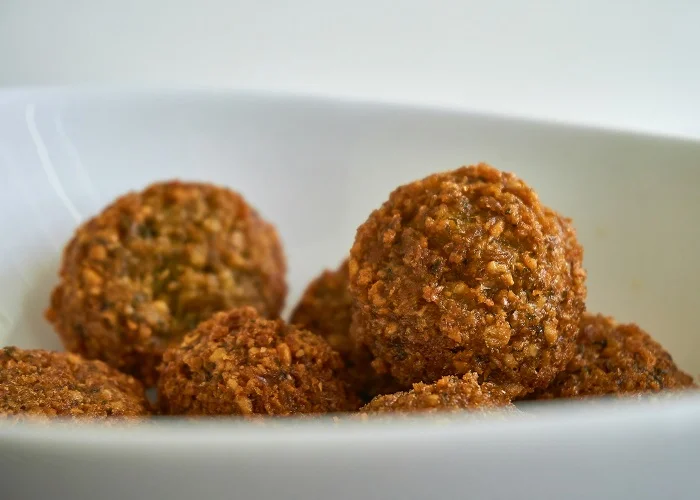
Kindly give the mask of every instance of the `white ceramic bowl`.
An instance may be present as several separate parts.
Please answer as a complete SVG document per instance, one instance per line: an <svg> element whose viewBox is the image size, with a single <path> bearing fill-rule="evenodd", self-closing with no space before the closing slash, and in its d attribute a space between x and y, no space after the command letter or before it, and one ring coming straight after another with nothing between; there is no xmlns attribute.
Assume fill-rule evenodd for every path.
<svg viewBox="0 0 700 500"><path fill-rule="evenodd" d="M395 186L433 172L483 160L518 174L538 190L544 202L575 219L588 271L589 309L639 323L667 347L681 366L696 376L700 371L700 337L696 313L700 310L700 228L700 143L447 111L283 96L200 92L16 90L0 92L0 344L60 349L59 341L42 317L56 275L61 249L78 224L119 194L168 178L211 181L236 188L278 226L287 249L291 293L287 303L293 306L307 282L324 267L337 265L350 247L356 228ZM331 498L335 499L382 498L697 498L700 487L700 395L691 394L676 400L553 405L533 409L534 416L489 421L416 419L390 425L379 423L283 422L262 426L235 421L212 423L159 422L124 428L16 425L0 425L0 489L2 498Z"/></svg>

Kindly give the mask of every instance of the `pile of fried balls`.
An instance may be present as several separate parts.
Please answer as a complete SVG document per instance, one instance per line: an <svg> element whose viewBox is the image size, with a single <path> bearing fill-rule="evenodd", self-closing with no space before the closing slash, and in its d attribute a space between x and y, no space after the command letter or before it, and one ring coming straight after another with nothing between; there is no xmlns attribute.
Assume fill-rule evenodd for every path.
<svg viewBox="0 0 700 500"><path fill-rule="evenodd" d="M198 416L287 416L352 413L365 417L389 413L514 410L514 401L632 395L696 387L691 376L678 369L668 352L635 324L618 324L610 317L586 312L586 274L582 266L583 251L570 220L541 204L535 191L516 176L481 164L432 175L395 189L358 229L352 249L337 269L324 272L310 283L287 323L280 318L287 292L285 255L277 231L235 191L209 184L173 181L154 184L143 191L125 194L78 228L64 250L58 284L52 293L46 315L68 352L0 348L0 416L14 419L63 417L92 420L147 417L151 415ZM156 402L146 398L146 388L157 387Z"/></svg>

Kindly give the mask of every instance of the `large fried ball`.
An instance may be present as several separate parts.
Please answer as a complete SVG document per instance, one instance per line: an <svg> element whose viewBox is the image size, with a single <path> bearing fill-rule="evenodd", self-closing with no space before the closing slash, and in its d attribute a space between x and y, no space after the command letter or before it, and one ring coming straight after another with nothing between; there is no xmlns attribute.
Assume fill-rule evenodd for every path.
<svg viewBox="0 0 700 500"><path fill-rule="evenodd" d="M341 358L320 336L278 320L262 319L253 308L245 307L217 314L186 336L180 345L169 348L164 354L158 386L159 400L164 413L192 415L293 415L303 413L317 413L336 412L355 409L358 405L339 376L344 368Z"/></svg>
<svg viewBox="0 0 700 500"><path fill-rule="evenodd" d="M568 221L542 205L534 191L515 176L482 164L437 174L400 187L358 229L349 264L350 287L357 313L352 326L359 341L368 347L376 358L374 365L379 371L388 371L401 382L434 381L444 375L477 373L480 383L497 383L514 397L548 385L573 356L578 324L583 313L586 291L581 248Z"/></svg>
<svg viewBox="0 0 700 500"><path fill-rule="evenodd" d="M276 317L280 312L286 295L285 264L281 243L274 228L257 214L240 195L227 189L200 183L167 182L152 185L143 192L128 194L118 199L100 214L79 227L64 252L59 284L52 294L50 307L46 315L60 335L67 349L90 358L101 359L121 370L139 377L148 385L153 385L157 378L156 368L166 347L181 340L182 336L215 312L243 305L252 305L265 316Z"/></svg>
<svg viewBox="0 0 700 500"><path fill-rule="evenodd" d="M443 377L431 384L417 383L413 385L413 389L407 392L401 392L379 396L359 410L368 413L378 413L397 412L401 413L420 412L436 412L470 410L492 410L499 407L515 408L510 402L510 398L505 391L489 383L479 385L477 375L473 373L468 373L461 378L450 376Z"/></svg>
<svg viewBox="0 0 700 500"><path fill-rule="evenodd" d="M352 298L349 291L348 263L347 258L335 271L326 270L310 283L292 314L290 322L324 337L328 342L343 358L346 368L342 375L356 393L364 400L368 401L378 394L393 393L405 388L388 374L378 375L371 364L373 357L366 347L359 344L352 339L349 333L352 315Z"/></svg>
<svg viewBox="0 0 700 500"><path fill-rule="evenodd" d="M149 415L150 409L142 384L132 377L120 372L98 360L86 360L73 353L63 353L40 350L24 350L14 347L0 348L0 416L22 418L60 417L98 419L109 417L133 417Z"/></svg>
<svg viewBox="0 0 700 500"><path fill-rule="evenodd" d="M613 318L600 315L585 314L581 324L576 353L563 372L558 375L550 386L529 396L528 399L575 398L594 396L636 394L673 389L689 388L694 386L692 377L678 368L673 361L671 355L659 344L635 324L617 324Z"/></svg>

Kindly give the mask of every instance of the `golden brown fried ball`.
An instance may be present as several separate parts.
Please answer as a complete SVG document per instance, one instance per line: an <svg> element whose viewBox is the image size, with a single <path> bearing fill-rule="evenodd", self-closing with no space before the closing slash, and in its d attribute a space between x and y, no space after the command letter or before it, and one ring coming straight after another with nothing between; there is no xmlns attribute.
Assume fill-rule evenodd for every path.
<svg viewBox="0 0 700 500"><path fill-rule="evenodd" d="M358 345L349 335L352 313L352 298L349 291L348 262L347 258L336 271L327 270L310 283L292 314L290 322L324 337L334 350L339 352L345 363L346 369L343 373L343 377L362 400L368 401L378 394L393 393L405 388L388 374L378 375L371 365L373 357L366 347Z"/></svg>
<svg viewBox="0 0 700 500"><path fill-rule="evenodd" d="M415 383L411 391L378 396L360 410L361 412L374 413L399 412L434 412L470 410L492 410L499 407L514 408L509 397L505 391L489 383L479 385L476 373L468 373L461 378L450 376L443 377L431 384Z"/></svg>
<svg viewBox="0 0 700 500"><path fill-rule="evenodd" d="M163 412L167 414L204 415L293 415L301 413L322 413L352 410L358 406L344 382L338 377L344 368L341 357L320 336L278 320L262 319L252 307L245 307L217 314L186 336L180 345L169 348L164 354L158 386L159 398Z"/></svg>
<svg viewBox="0 0 700 500"><path fill-rule="evenodd" d="M75 354L35 350L24 350L14 347L0 348L0 416L21 418L62 417L97 419L109 417L133 417L149 415L150 409L142 384L132 377L121 373L99 360L86 360Z"/></svg>
<svg viewBox="0 0 700 500"><path fill-rule="evenodd" d="M534 392L528 399L576 398L592 396L636 394L673 389L689 388L694 386L692 377L681 370L676 366L668 352L635 324L617 324L613 318L600 315L585 314L581 324L576 353L564 372L559 374L548 388Z"/></svg>
<svg viewBox="0 0 700 500"><path fill-rule="evenodd" d="M281 311L286 293L285 264L282 247L275 229L258 215L241 196L227 189L200 183L166 182L152 185L143 192L128 194L118 199L99 215L80 226L64 252L59 284L52 294L50 307L46 314L60 335L67 349L90 358L97 358L152 385L157 379L156 369L166 346L180 341L183 335L215 312L242 305L251 305L267 316L276 317Z"/></svg>
<svg viewBox="0 0 700 500"><path fill-rule="evenodd" d="M433 175L398 188L358 229L349 264L350 286L357 315L353 322L353 333L376 357L374 364L378 371L388 371L401 382L434 381L444 375L459 375L476 371L480 383L491 382L502 386L514 397L548 385L573 356L578 325L583 312L586 292L581 248L568 221L542 205L535 192L517 177L482 164Z"/></svg>

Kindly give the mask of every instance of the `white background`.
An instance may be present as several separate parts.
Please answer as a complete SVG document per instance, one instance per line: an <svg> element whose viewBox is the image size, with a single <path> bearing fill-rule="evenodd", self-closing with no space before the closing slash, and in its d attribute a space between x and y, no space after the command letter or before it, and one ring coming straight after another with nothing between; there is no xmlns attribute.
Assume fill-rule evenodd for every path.
<svg viewBox="0 0 700 500"><path fill-rule="evenodd" d="M100 83L178 87L195 85L234 88L258 88L429 104L659 132L700 138L700 2L689 0L594 0L582 1L528 0L435 1L401 0L289 0L191 0L0 0L0 85Z"/></svg>

